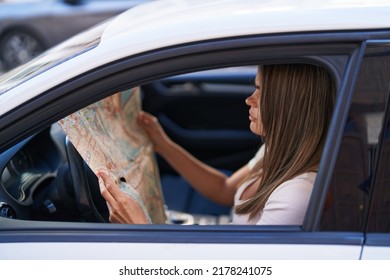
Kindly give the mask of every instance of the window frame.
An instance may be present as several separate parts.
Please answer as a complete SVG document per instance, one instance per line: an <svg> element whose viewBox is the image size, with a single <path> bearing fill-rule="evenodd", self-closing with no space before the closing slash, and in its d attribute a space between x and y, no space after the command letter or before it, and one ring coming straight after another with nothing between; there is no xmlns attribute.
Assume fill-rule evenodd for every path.
<svg viewBox="0 0 390 280"><path fill-rule="evenodd" d="M367 234L366 246L385 246L389 247L389 254L390 252L390 232L378 232L370 230L369 225L373 218L371 216L375 210L373 208L374 200L381 200L382 197L375 196L377 191L378 193L378 188L382 188L385 186L378 184L378 176L382 174L379 170L384 168L382 159L384 155L382 153L385 138L385 133L387 123L390 119L390 88L389 88L386 102L385 107L383 121L378 141L378 146L376 152L375 162L373 164L373 169L371 182L370 187L370 206L366 217L366 226L365 230ZM390 40L377 40L369 42L368 46L372 47L373 51L380 52L386 51L390 57Z"/></svg>
<svg viewBox="0 0 390 280"><path fill-rule="evenodd" d="M308 34L249 37L193 43L160 50L121 60L86 74L43 94L30 103L23 105L1 118L0 129L5 134L0 142L0 152L24 138L36 132L67 115L117 91L173 75L186 73L189 69L196 71L228 66L240 66L257 63L271 63L302 62L322 64L335 73L339 89L336 107L325 149L330 154L322 158L319 172L308 209L308 214L302 226L274 226L270 227L236 226L184 226L135 225L77 224L79 223L8 221L2 224L2 235L9 242L22 242L28 236L29 241L47 242L54 241L62 242L89 241L104 242L111 237L118 242L131 242L234 243L247 243L266 244L270 243L291 244L342 244L362 246L363 240L363 233L340 234L316 232L329 182L327 177L333 166L342 134L342 125L338 122L346 120L345 108L349 106L354 85L365 46L358 38L348 39L348 34L330 34L328 43L320 43L327 34ZM336 55L345 56L346 70L335 62L326 58ZM14 235L18 232L25 232L21 235Z"/></svg>

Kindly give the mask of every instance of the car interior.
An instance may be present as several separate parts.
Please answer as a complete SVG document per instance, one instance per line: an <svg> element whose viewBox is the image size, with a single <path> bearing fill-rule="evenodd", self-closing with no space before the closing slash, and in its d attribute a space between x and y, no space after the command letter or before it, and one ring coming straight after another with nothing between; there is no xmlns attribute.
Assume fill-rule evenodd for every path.
<svg viewBox="0 0 390 280"><path fill-rule="evenodd" d="M227 174L231 173L247 163L253 156L261 144L261 139L250 132L248 124L248 108L244 101L253 91L253 83L257 68L249 66L205 71L176 76L139 86L142 103L142 109L156 116L170 138L183 147L199 159ZM5 152L1 157L0 165L2 189L1 196L11 197L1 207L1 216L26 220L88 222L108 222L108 211L105 200L101 196L96 176L67 136L59 123L55 123L50 127L26 139ZM229 223L230 208L217 205L204 197L191 188L158 154L155 160L160 174L158 179L165 208L161 210L167 213L167 223L176 224L224 224Z"/></svg>

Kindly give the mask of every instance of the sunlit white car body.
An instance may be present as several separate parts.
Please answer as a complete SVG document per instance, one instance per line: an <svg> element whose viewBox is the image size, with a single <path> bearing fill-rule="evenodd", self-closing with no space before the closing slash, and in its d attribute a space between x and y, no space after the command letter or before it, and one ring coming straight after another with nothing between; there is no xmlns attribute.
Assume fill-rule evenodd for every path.
<svg viewBox="0 0 390 280"><path fill-rule="evenodd" d="M319 3L315 2L287 1L273 1L265 3L257 1L194 1L158 1L158 3L145 4L130 10L116 17L104 30L100 44L95 48L67 62L62 63L48 72L41 74L39 79L33 79L0 96L0 105L4 102L9 106L1 106L0 110L1 114L61 82L116 60L167 46L185 44L191 42L230 37L264 34L291 33L313 31L319 32L324 31L382 29L388 27L390 21L388 15L389 7L384 0L377 3L369 3L365 1L358 1L352 4L348 1L343 2L327 1ZM42 61L37 60L36 64L41 64L46 59ZM55 55L55 48L50 51Z"/></svg>
<svg viewBox="0 0 390 280"><path fill-rule="evenodd" d="M101 41L97 46L60 63L20 84L12 84L12 74L17 73L18 69L10 73L3 82L9 89L0 94L0 116L5 115L22 104L63 83L91 70L107 65L115 61L175 45L185 48L188 43L256 35L297 34L298 42L300 34L340 31L349 31L390 30L390 6L388 1L292 1L202 1L158 1L136 7L118 16L106 26L102 34ZM112 232L105 237L97 235L98 243L81 234L64 242L50 241L49 234L46 240L30 242L16 241L0 243L1 259L163 259L168 257L174 259L353 259L390 258L390 247L377 249L373 245L368 249L360 245L348 244L310 244L310 237L308 234L308 244L287 244L300 233L290 235L291 240L286 240L282 235L279 243L262 241L257 245L255 240L229 243L225 242L219 243L213 232L199 229L200 239L192 244L191 235L177 239L181 242L161 242L150 234L147 226L138 228L139 232L145 233L146 242L137 237L127 243L130 233L124 232L117 226L121 242L116 240ZM63 50L61 45L50 50L47 56L43 56L31 62L31 69L43 63L46 59L60 54L57 49ZM56 233L66 239L66 234L59 229ZM232 236L239 239L239 232L231 231ZM70 40L77 42L77 36ZM11 230L7 236L13 236ZM2 220L4 225L9 222ZM104 233L104 228L99 229ZM106 242L101 241L106 237Z"/></svg>

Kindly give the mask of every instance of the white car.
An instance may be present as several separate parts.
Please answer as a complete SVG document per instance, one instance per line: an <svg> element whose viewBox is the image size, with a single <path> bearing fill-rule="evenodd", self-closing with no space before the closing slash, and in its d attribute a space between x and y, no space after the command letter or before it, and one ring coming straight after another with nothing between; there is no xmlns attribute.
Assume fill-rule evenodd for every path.
<svg viewBox="0 0 390 280"><path fill-rule="evenodd" d="M35 59L0 77L0 259L162 259L167 258L180 259L390 259L390 159L390 112L389 105L390 65L390 4L386 1L250 1L234 0L176 1L162 0L138 6L49 50ZM141 89L143 109L156 115L171 137L199 158L220 169L230 173L249 161L260 144L260 140L251 135L248 126L248 109L243 100L251 93L256 65L292 62L322 65L331 72L337 83L338 91L336 104L319 170L304 222L301 226L237 226L225 222L231 210L213 204L200 197L159 158L158 163L161 184L170 224L136 225L108 224L106 206L100 195L94 175L75 153L57 122L83 108L118 92L133 88ZM40 180L28 179L33 172Z"/></svg>

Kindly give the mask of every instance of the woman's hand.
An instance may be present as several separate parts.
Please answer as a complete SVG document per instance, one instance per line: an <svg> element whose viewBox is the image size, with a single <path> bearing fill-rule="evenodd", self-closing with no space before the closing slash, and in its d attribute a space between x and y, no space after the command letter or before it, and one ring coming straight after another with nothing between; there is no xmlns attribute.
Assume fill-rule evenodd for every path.
<svg viewBox="0 0 390 280"><path fill-rule="evenodd" d="M106 200L110 215L109 216L109 221L112 223L135 224L145 224L149 223L148 220L139 204L130 196L120 190L118 183L113 180L110 175L108 171L104 170L99 170L97 174L99 181L100 191L105 200Z"/></svg>
<svg viewBox="0 0 390 280"><path fill-rule="evenodd" d="M140 127L146 132L152 142L153 143L155 152L160 153L160 155L164 151L171 141L161 126L157 118L150 114L143 111L142 111L138 114L137 118L137 122Z"/></svg>

